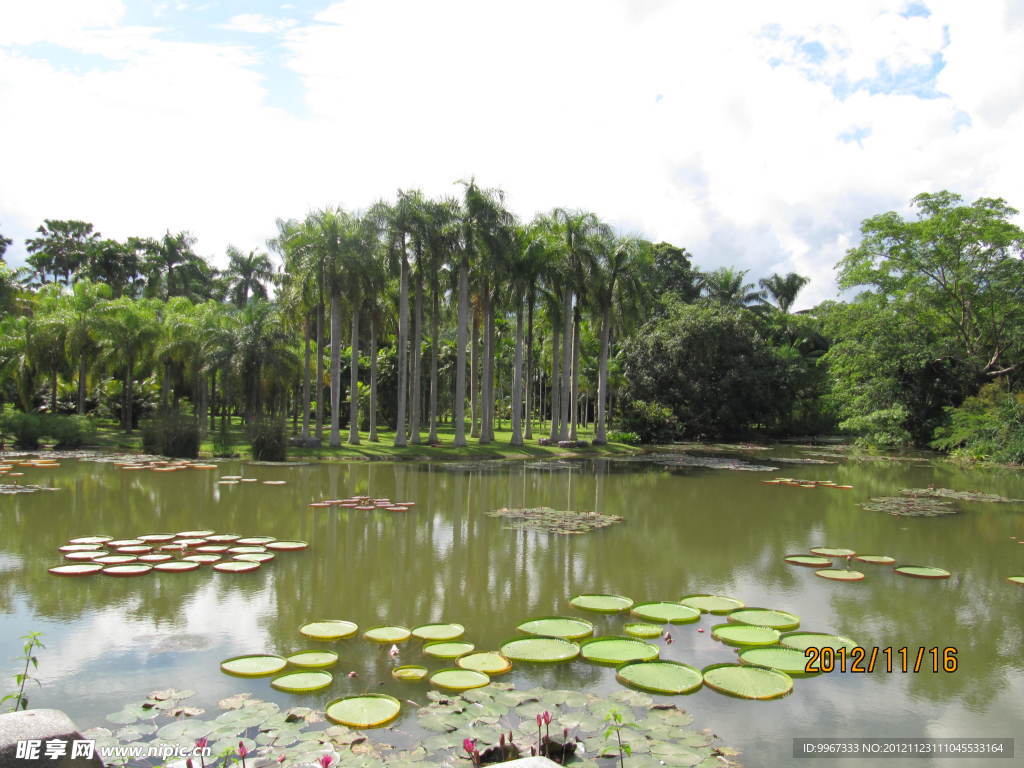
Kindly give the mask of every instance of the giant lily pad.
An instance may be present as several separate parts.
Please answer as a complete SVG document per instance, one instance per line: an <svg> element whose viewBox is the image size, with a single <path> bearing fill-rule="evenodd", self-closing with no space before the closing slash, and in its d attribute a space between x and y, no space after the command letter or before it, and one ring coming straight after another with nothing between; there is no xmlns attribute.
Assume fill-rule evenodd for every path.
<svg viewBox="0 0 1024 768"><path fill-rule="evenodd" d="M308 543L303 541L270 541L265 544L267 549L277 551L298 551L306 549L308 547Z"/></svg>
<svg viewBox="0 0 1024 768"><path fill-rule="evenodd" d="M338 654L332 651L324 650L308 650L295 653L287 657L287 661L291 664L295 666L307 668L320 668L332 666L336 664L339 658Z"/></svg>
<svg viewBox="0 0 1024 768"><path fill-rule="evenodd" d="M733 622L774 628L780 630L790 630L798 628L800 623L799 617L794 614L780 610L760 608L744 608L730 612L727 617L728 622Z"/></svg>
<svg viewBox="0 0 1024 768"><path fill-rule="evenodd" d="M793 685L792 679L785 673L765 667L730 664L715 664L704 668L702 673L705 685L719 692L741 698L763 700L779 698L791 692Z"/></svg>
<svg viewBox="0 0 1024 768"><path fill-rule="evenodd" d="M739 659L742 664L767 667L781 671L793 677L798 677L812 675L818 672L809 673L805 671L808 659L803 651L779 645L779 646L748 648L739 652Z"/></svg>
<svg viewBox="0 0 1024 768"><path fill-rule="evenodd" d="M420 665L403 665L392 669L391 675L394 679L411 682L422 680L427 675L429 670L425 667Z"/></svg>
<svg viewBox="0 0 1024 768"><path fill-rule="evenodd" d="M586 620L560 617L542 617L522 622L516 629L528 634L541 636L556 637L569 640L577 640L591 635L594 630L593 624Z"/></svg>
<svg viewBox="0 0 1024 768"><path fill-rule="evenodd" d="M155 570L163 572L178 572L191 571L200 568L200 563L184 561L171 561L167 562L158 562L153 565Z"/></svg>
<svg viewBox="0 0 1024 768"><path fill-rule="evenodd" d="M263 677L273 675L284 669L287 664L287 660L281 656L265 654L253 654L233 657L222 661L220 665L221 671L227 674L240 677Z"/></svg>
<svg viewBox="0 0 1024 768"><path fill-rule="evenodd" d="M506 657L496 652L477 652L464 655L457 659L455 663L459 668L480 672L491 676L503 674L511 670L512 664Z"/></svg>
<svg viewBox="0 0 1024 768"><path fill-rule="evenodd" d="M110 536L98 535L100 536L90 536L74 538L69 541L70 544L103 544L114 539Z"/></svg>
<svg viewBox="0 0 1024 768"><path fill-rule="evenodd" d="M608 515L595 512L583 512L559 510L547 507L511 509L504 508L487 513L492 517L500 517L512 521L508 528L521 529L535 529L560 534L581 534L622 522L623 518L615 515Z"/></svg>
<svg viewBox="0 0 1024 768"><path fill-rule="evenodd" d="M693 692L702 686L702 674L700 670L689 665L673 661L648 661L646 662L633 662L622 665L617 671L616 678L620 683L654 693L665 694L681 694Z"/></svg>
<svg viewBox="0 0 1024 768"><path fill-rule="evenodd" d="M603 636L584 641L580 646L580 654L582 658L595 663L616 665L628 662L643 661L650 661L658 658L660 651L657 646L632 637Z"/></svg>
<svg viewBox="0 0 1024 768"><path fill-rule="evenodd" d="M474 644L462 641L440 641L427 643L423 648L423 653L436 658L453 659L468 653L472 652L475 648Z"/></svg>
<svg viewBox="0 0 1024 768"><path fill-rule="evenodd" d="M457 668L446 668L438 671L430 676L430 683L438 687L456 691L464 691L489 685L490 679L487 674L473 670Z"/></svg>
<svg viewBox="0 0 1024 768"><path fill-rule="evenodd" d="M73 563L56 566L48 569L48 573L61 576L82 576L94 574L104 570L104 565L96 563Z"/></svg>
<svg viewBox="0 0 1024 768"><path fill-rule="evenodd" d="M895 572L903 575L920 578L937 579L942 579L949 578L951 573L944 569L928 566L902 565L894 568Z"/></svg>
<svg viewBox="0 0 1024 768"><path fill-rule="evenodd" d="M585 594L576 596L570 600L570 604L577 608L604 613L617 613L626 611L633 607L634 601L627 597L609 594Z"/></svg>
<svg viewBox="0 0 1024 768"><path fill-rule="evenodd" d="M107 565L123 564L137 561L138 557L133 555L121 554L115 555L105 555L94 558L92 562L101 563Z"/></svg>
<svg viewBox="0 0 1024 768"><path fill-rule="evenodd" d="M884 512L894 516L915 517L933 517L957 514L960 510L952 500L925 496L887 496L872 498L868 501L860 504L862 508L869 511Z"/></svg>
<svg viewBox="0 0 1024 768"><path fill-rule="evenodd" d="M221 560L221 555L209 553L200 553L198 554L190 555L183 558L184 561L203 563L214 563Z"/></svg>
<svg viewBox="0 0 1024 768"><path fill-rule="evenodd" d="M815 571L815 575L827 579L839 581L858 581L864 579L864 573L856 570L848 569L843 569L823 568Z"/></svg>
<svg viewBox="0 0 1024 768"><path fill-rule="evenodd" d="M1024 500L1009 498L994 494L970 491L959 491L951 489L931 487L933 488L909 488L901 489L900 493L909 496L921 496L937 498L946 498L958 500L994 503L1020 503Z"/></svg>
<svg viewBox="0 0 1024 768"><path fill-rule="evenodd" d="M153 563L157 563L170 561L174 559L172 555L164 553L152 553L138 556L139 561Z"/></svg>
<svg viewBox="0 0 1024 768"><path fill-rule="evenodd" d="M407 628L399 626L378 626L367 630L363 635L364 638L380 643L397 643L405 641L409 639L411 635L411 631Z"/></svg>
<svg viewBox="0 0 1024 768"><path fill-rule="evenodd" d="M811 553L831 558L856 556L855 550L845 548L816 547L809 550Z"/></svg>
<svg viewBox="0 0 1024 768"><path fill-rule="evenodd" d="M1012 583L1024 585L1024 576L1011 576L1006 579Z"/></svg>
<svg viewBox="0 0 1024 768"><path fill-rule="evenodd" d="M328 719L339 724L358 729L376 728L385 725L395 719L401 711L401 704L396 698L383 694L364 694L357 696L350 696L333 701L327 707L325 713Z"/></svg>
<svg viewBox="0 0 1024 768"><path fill-rule="evenodd" d="M318 640L337 640L350 637L358 631L358 627L355 623L345 620L321 620L301 626L299 631L303 636Z"/></svg>
<svg viewBox="0 0 1024 768"><path fill-rule="evenodd" d="M573 660L580 654L580 647L576 643L559 638L537 637L528 637L512 640L502 645L500 651L507 658L513 661L534 662L559 662Z"/></svg>
<svg viewBox="0 0 1024 768"><path fill-rule="evenodd" d="M265 547L260 545L253 545L249 546L233 546L228 548L227 552L230 554L250 554L263 553L267 551Z"/></svg>
<svg viewBox="0 0 1024 768"><path fill-rule="evenodd" d="M686 595L679 601L681 604L709 614L723 615L731 611L744 607L744 603L737 599L724 596L701 594Z"/></svg>
<svg viewBox="0 0 1024 768"><path fill-rule="evenodd" d="M277 541L276 537L262 536L258 536L254 537L248 537L240 538L235 541L235 544L240 545L253 545L264 546L269 543Z"/></svg>
<svg viewBox="0 0 1024 768"><path fill-rule="evenodd" d="M227 533L229 534L219 534L209 535L204 537L207 541L215 543L228 543L237 541L241 536L237 534Z"/></svg>
<svg viewBox="0 0 1024 768"><path fill-rule="evenodd" d="M211 530L192 530L180 532L176 535L180 539L191 539L204 538L208 536L215 535L215 531Z"/></svg>
<svg viewBox="0 0 1024 768"><path fill-rule="evenodd" d="M275 689L291 693L310 693L328 687L333 681L333 675L325 671L305 671L288 673L274 678L270 684Z"/></svg>
<svg viewBox="0 0 1024 768"><path fill-rule="evenodd" d="M268 562L275 559L275 554L268 552L263 552L261 553L244 553L233 555L232 559L236 561L252 563L259 563ZM187 560L191 558L183 558Z"/></svg>
<svg viewBox="0 0 1024 768"><path fill-rule="evenodd" d="M779 643L783 646L803 651L809 648L831 648L835 650L844 649L851 649L857 646L856 642L849 638L832 634L808 632L790 632L781 636Z"/></svg>
<svg viewBox="0 0 1024 768"><path fill-rule="evenodd" d="M791 554L784 557L785 562L796 565L815 568L828 567L832 565L832 560L826 557L814 555L796 554Z"/></svg>
<svg viewBox="0 0 1024 768"><path fill-rule="evenodd" d="M699 620L701 611L696 608L677 603L663 602L650 602L635 605L631 610L632 614L646 620L667 623L687 623Z"/></svg>
<svg viewBox="0 0 1024 768"><path fill-rule="evenodd" d="M124 539L122 540L113 540L106 542L106 545L112 548L127 546L141 545L145 543L139 539Z"/></svg>
<svg viewBox="0 0 1024 768"><path fill-rule="evenodd" d="M465 629L463 625L455 623L435 623L418 626L412 630L412 635L417 638L424 640L438 641L447 640L453 640L464 635Z"/></svg>
<svg viewBox="0 0 1024 768"><path fill-rule="evenodd" d="M71 552L94 551L102 551L102 544L96 543L81 543L77 544L74 543L62 545L57 549L61 552Z"/></svg>
<svg viewBox="0 0 1024 768"><path fill-rule="evenodd" d="M64 553L64 559L75 562L86 561L91 561L97 558L106 556L104 551L100 550L101 551L77 551Z"/></svg>
<svg viewBox="0 0 1024 768"><path fill-rule="evenodd" d="M744 624L727 624L712 626L712 637L732 646L769 646L777 644L780 639L780 632L775 628Z"/></svg>
<svg viewBox="0 0 1024 768"><path fill-rule="evenodd" d="M635 637L646 638L660 637L663 631L661 625L645 623L634 622L625 624L623 629L627 634Z"/></svg>
<svg viewBox="0 0 1024 768"><path fill-rule="evenodd" d="M153 566L143 563L128 563L130 564L110 565L105 566L103 570L104 575L120 577L140 576L148 573L152 570Z"/></svg>
<svg viewBox="0 0 1024 768"><path fill-rule="evenodd" d="M895 563L895 559L889 556L879 555L858 555L855 559L861 562L873 564L887 565L891 565Z"/></svg>
<svg viewBox="0 0 1024 768"><path fill-rule="evenodd" d="M218 572L233 573L247 573L260 569L260 563L247 562L234 560L230 561L213 563L211 567Z"/></svg>
<svg viewBox="0 0 1024 768"><path fill-rule="evenodd" d="M146 534L136 537L141 541L149 543L165 543L174 540L178 536L175 534Z"/></svg>

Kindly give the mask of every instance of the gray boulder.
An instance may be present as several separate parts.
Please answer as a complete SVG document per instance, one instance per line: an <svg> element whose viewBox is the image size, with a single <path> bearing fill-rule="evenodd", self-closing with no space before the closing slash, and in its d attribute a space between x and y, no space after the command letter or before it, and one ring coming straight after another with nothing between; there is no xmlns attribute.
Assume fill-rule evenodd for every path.
<svg viewBox="0 0 1024 768"><path fill-rule="evenodd" d="M58 710L48 709L34 709L4 714L0 714L0 768L40 768L47 766L54 768L103 768L102 761L89 744L66 714ZM70 757L77 751L80 755L89 753L90 757Z"/></svg>

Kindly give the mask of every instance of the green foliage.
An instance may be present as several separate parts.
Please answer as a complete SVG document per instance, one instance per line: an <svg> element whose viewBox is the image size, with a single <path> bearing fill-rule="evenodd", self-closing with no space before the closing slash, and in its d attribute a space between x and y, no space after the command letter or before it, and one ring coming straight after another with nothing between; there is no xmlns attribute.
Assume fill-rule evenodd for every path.
<svg viewBox="0 0 1024 768"><path fill-rule="evenodd" d="M603 733L603 737L606 742L611 740L613 734L615 737L615 746L618 752L620 767L624 765L624 756L632 755L632 749L629 743L624 743L621 738L621 728L633 724L626 720L621 710L616 707L611 707L606 714L604 719L608 726Z"/></svg>
<svg viewBox="0 0 1024 768"><path fill-rule="evenodd" d="M234 442L231 434L229 422L225 419L221 419L219 428L214 434L212 439L213 447L213 455L216 457L230 457L234 455Z"/></svg>
<svg viewBox="0 0 1024 768"><path fill-rule="evenodd" d="M21 638L23 642L23 653L19 660L24 662L23 670L14 676L17 691L8 694L0 699L0 705L13 699L14 704L10 711L14 712L28 708L28 699L24 692L26 684L31 680L41 685L40 681L32 676L29 669L30 664L33 670L38 669L38 659L35 654L37 649L46 648L40 639L42 633L36 632L31 632Z"/></svg>
<svg viewBox="0 0 1024 768"><path fill-rule="evenodd" d="M636 437L638 443L661 443L670 442L680 436L681 432L678 418L674 414L671 408L658 403L639 400L632 400L623 408L622 421L623 425L629 431L622 433ZM611 441L616 441L614 435Z"/></svg>
<svg viewBox="0 0 1024 768"><path fill-rule="evenodd" d="M907 411L901 404L890 408L877 410L853 416L839 423L840 429L859 435L857 442L862 445L877 448L894 448L908 446L912 441L912 435L904 426L908 417Z"/></svg>
<svg viewBox="0 0 1024 768"><path fill-rule="evenodd" d="M249 437L253 458L260 461L285 461L287 457L287 435L284 419L266 419L257 421L249 428Z"/></svg>
<svg viewBox="0 0 1024 768"><path fill-rule="evenodd" d="M97 432L96 424L89 418L84 416L51 415L44 418L44 434L55 439L56 443L55 448L62 449L77 448L90 443L95 439Z"/></svg>
<svg viewBox="0 0 1024 768"><path fill-rule="evenodd" d="M145 452L169 457L186 458L197 458L199 453L200 433L197 418L175 411L166 411L159 414L143 428L143 448Z"/></svg>
<svg viewBox="0 0 1024 768"><path fill-rule="evenodd" d="M631 431L611 431L608 435L608 440L613 443L620 443L628 445L639 445L642 441L638 433Z"/></svg>
<svg viewBox="0 0 1024 768"><path fill-rule="evenodd" d="M1008 392L1002 381L984 385L977 395L966 399L959 407L947 409L949 423L935 430L936 439L931 442L932 447L972 459L1005 463L1024 464L1024 393Z"/></svg>
<svg viewBox="0 0 1024 768"><path fill-rule="evenodd" d="M40 438L44 435L44 424L41 415L34 413L28 413L20 411L9 411L2 416L2 432L13 437L15 447L20 449L33 450L38 447Z"/></svg>

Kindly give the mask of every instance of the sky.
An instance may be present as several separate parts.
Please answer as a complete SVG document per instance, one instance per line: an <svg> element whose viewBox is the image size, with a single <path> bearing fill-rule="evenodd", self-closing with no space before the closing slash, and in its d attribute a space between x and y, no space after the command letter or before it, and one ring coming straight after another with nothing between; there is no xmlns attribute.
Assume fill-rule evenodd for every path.
<svg viewBox="0 0 1024 768"><path fill-rule="evenodd" d="M702 270L727 265L749 270L748 280L794 271L812 278L796 305L797 310L837 296L834 265L858 240L861 220L892 209L909 216L914 195L948 189L966 198L1001 197L1024 209L1024 0L822 2L818 0L756 0L716 3L661 0L345 0L341 2L34 0L0 5L0 233L15 240L6 261L23 263L24 242L46 218L88 220L106 237L153 236L186 230L197 236L199 253L222 265L226 247L264 248L278 218L297 218L330 204L356 210L414 187L436 196L460 194L460 178L505 190L507 204L524 220L556 206L591 210L622 232L686 247Z"/></svg>

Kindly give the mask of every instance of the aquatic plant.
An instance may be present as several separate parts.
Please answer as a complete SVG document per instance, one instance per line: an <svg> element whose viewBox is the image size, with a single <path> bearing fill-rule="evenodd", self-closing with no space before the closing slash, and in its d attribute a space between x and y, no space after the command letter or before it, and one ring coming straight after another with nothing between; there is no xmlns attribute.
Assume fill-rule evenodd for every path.
<svg viewBox="0 0 1024 768"><path fill-rule="evenodd" d="M509 509L503 508L489 512L487 516L503 518L511 522L505 528L514 529L532 529L567 535L586 533L622 522L624 518L616 515L608 515L595 512L582 512L559 510L547 507Z"/></svg>
<svg viewBox="0 0 1024 768"><path fill-rule="evenodd" d="M932 496L913 496L898 496L876 497L860 504L862 508L868 511L884 512L895 516L918 517L933 517L960 513L960 509L955 505L953 501Z"/></svg>
<svg viewBox="0 0 1024 768"><path fill-rule="evenodd" d="M960 491L944 488L927 487L929 488L907 488L899 490L901 494L914 497L924 497L945 498L966 501L971 501L993 503L1024 503L1023 499L1013 499L998 495L973 491Z"/></svg>
<svg viewBox="0 0 1024 768"><path fill-rule="evenodd" d="M14 712L28 708L28 699L24 693L26 685L30 680L41 686L41 682L30 673L29 666L34 670L38 669L38 660L35 650L45 648L40 638L43 634L39 632L31 632L21 637L23 641L23 651L19 661L24 661L24 667L20 673L15 674L14 678L17 690L0 698L0 704L14 699L14 704L10 711Z"/></svg>

